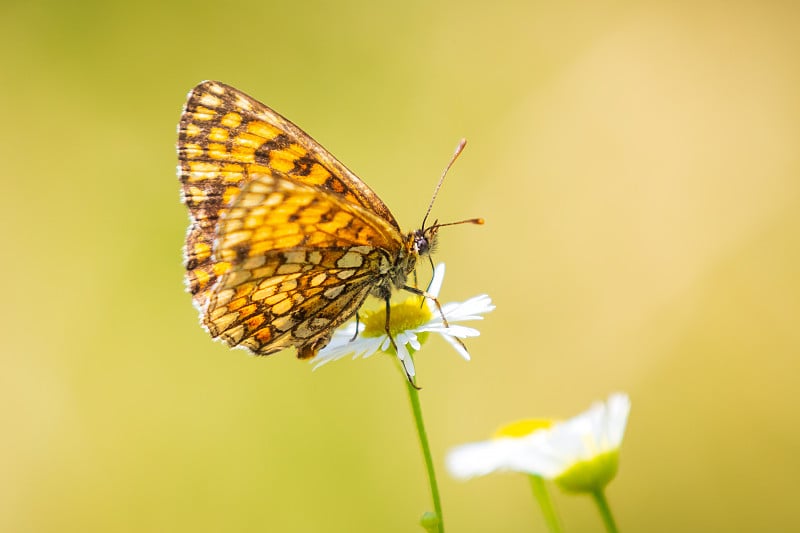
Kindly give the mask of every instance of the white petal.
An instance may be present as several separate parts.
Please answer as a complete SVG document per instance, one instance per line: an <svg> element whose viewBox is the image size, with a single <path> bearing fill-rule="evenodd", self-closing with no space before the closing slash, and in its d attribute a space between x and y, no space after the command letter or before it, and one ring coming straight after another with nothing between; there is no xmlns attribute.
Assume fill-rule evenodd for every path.
<svg viewBox="0 0 800 533"><path fill-rule="evenodd" d="M451 475L459 479L466 479L494 472L513 470L509 458L518 454L519 446L515 439L504 438L487 441L472 443L456 447L449 452L446 458L446 466Z"/></svg>
<svg viewBox="0 0 800 533"><path fill-rule="evenodd" d="M431 283L427 291L429 294L437 298L438 298L443 283L445 272L445 263L440 263L436 265ZM433 307L435 310L435 305L432 301Z"/></svg>
<svg viewBox="0 0 800 533"><path fill-rule="evenodd" d="M376 348L374 341L370 338L358 338L354 341L351 341L331 343L324 348L310 361L314 366L315 369L329 362L346 356L350 354L368 356L375 352ZM350 339L353 339L351 334Z"/></svg>
<svg viewBox="0 0 800 533"><path fill-rule="evenodd" d="M413 378L415 375L415 368L414 363L412 357L408 357L401 362L407 374Z"/></svg>
<svg viewBox="0 0 800 533"><path fill-rule="evenodd" d="M368 357L374 354L380 350L383 339L380 337L374 337L372 338L367 338L361 339L360 345L361 349L353 353L353 360L359 357L364 358Z"/></svg>
<svg viewBox="0 0 800 533"><path fill-rule="evenodd" d="M381 341L380 350L386 352L392 346L391 339L387 336L378 337L382 340Z"/></svg>
<svg viewBox="0 0 800 533"><path fill-rule="evenodd" d="M441 324L435 324L425 325L418 328L417 331L422 332L430 332L462 338L467 338L479 336L479 331L475 329L457 324L450 324L448 327Z"/></svg>
<svg viewBox="0 0 800 533"><path fill-rule="evenodd" d="M405 342L399 342L395 341L397 344L397 356L400 361L405 365L405 361L411 358L406 346ZM388 351L388 346L387 349Z"/></svg>
<svg viewBox="0 0 800 533"><path fill-rule="evenodd" d="M480 315L493 311L495 307L491 302L491 298L487 295L480 295L463 302L451 302L444 305L442 311L449 322L453 322L467 320L481 320L484 318Z"/></svg>
<svg viewBox="0 0 800 533"><path fill-rule="evenodd" d="M336 331L332 337L331 342L317 353L319 354L310 361L313 364L315 369L331 361L339 359L353 353L354 358L359 356L366 357L376 352L380 346L380 339L358 337L353 341L356 327L354 323ZM358 328L363 329L363 323Z"/></svg>
<svg viewBox="0 0 800 533"><path fill-rule="evenodd" d="M398 357L401 363L404 367L406 372L412 379L415 375L415 369L412 357L407 350L405 343L397 343L397 351Z"/></svg>
<svg viewBox="0 0 800 533"><path fill-rule="evenodd" d="M623 439L631 406L629 397L623 393L615 393L608 398L608 416L609 420L607 429L608 433L609 442L613 449L620 446Z"/></svg>
<svg viewBox="0 0 800 533"><path fill-rule="evenodd" d="M421 347L421 344L418 339L417 335L413 331L409 331L408 333L408 337L407 341L415 351L419 351Z"/></svg>
<svg viewBox="0 0 800 533"><path fill-rule="evenodd" d="M402 331L398 333L393 337L395 342L399 347L400 344L407 345L409 342L409 333L406 331Z"/></svg>
<svg viewBox="0 0 800 533"><path fill-rule="evenodd" d="M463 358L468 361L470 360L470 356L468 352L464 348L461 343L460 343L452 337L448 335L442 335L445 341L447 341L458 353Z"/></svg>
<svg viewBox="0 0 800 533"><path fill-rule="evenodd" d="M515 469L521 472L536 474L549 479L556 477L574 463L573 455L563 448L558 438L554 439L550 430L540 430L520 439L521 448L525 450L510 459Z"/></svg>

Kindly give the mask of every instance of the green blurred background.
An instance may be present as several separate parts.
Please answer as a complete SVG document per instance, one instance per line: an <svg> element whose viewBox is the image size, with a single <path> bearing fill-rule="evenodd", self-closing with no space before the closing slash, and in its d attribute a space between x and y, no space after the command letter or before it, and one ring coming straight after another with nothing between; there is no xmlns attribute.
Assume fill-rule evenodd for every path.
<svg viewBox="0 0 800 533"><path fill-rule="evenodd" d="M402 377L384 357L334 363L313 373L289 353L258 359L209 341L183 288L180 250L187 222L175 174L176 126L186 93L201 79L219 79L253 95L299 124L374 188L407 230L418 225L440 172L461 135L471 142L446 183L433 213L442 221L482 215L488 223L444 230L437 259L446 261L445 302L487 292L498 306L469 345L474 360L464 363L440 338L430 341L418 358L423 407L441 482L446 524L452 532L544 531L524 478L513 473L455 483L442 468L449 447L488 436L498 425L523 416L571 416L616 389L629 392L633 406L619 474L608 494L623 531L785 531L800 528L798 389L800 382L800 8L796 3L520 2L284 2L107 3L4 2L0 9L2 208L2 371L0 375L0 530L12 532L418 531L417 517L429 507L428 489ZM589 499L555 494L567 531L597 531L601 525Z"/></svg>

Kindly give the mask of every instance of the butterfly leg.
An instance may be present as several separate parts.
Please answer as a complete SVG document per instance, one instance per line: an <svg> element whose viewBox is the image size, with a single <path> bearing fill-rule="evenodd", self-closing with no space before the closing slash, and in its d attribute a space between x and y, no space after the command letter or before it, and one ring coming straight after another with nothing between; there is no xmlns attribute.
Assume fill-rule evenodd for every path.
<svg viewBox="0 0 800 533"><path fill-rule="evenodd" d="M417 272L416 268L413 272L414 278L414 287L417 288L419 287ZM420 302L420 310L424 305L424 297ZM433 280L431 278L431 280L425 290L428 291ZM431 262L432 264L432 260L431 258ZM429 258L430 260L430 255Z"/></svg>
<svg viewBox="0 0 800 533"><path fill-rule="evenodd" d="M449 324L444 314L439 301L436 297L425 291L417 288L406 285L403 285L402 289L422 297L432 300L435 304L442 318L445 327L449 328Z"/></svg>
<svg viewBox="0 0 800 533"><path fill-rule="evenodd" d="M434 296L427 292L417 288L404 285L402 289L431 300L434 302L446 328L450 327L448 322L443 312L442 308L438 299ZM457 337L451 337L454 339L463 347L465 351L468 351L465 345L462 340Z"/></svg>
<svg viewBox="0 0 800 533"><path fill-rule="evenodd" d="M429 254L427 257L431 268L431 272L435 273L435 266L434 264L432 255ZM431 276L431 278L426 289L426 290L430 290L430 288L433 282L433 276Z"/></svg>
<svg viewBox="0 0 800 533"><path fill-rule="evenodd" d="M357 311L355 315L356 319L356 325L355 332L353 336L350 340L350 342L354 342L356 339L359 333L360 317L358 312Z"/></svg>

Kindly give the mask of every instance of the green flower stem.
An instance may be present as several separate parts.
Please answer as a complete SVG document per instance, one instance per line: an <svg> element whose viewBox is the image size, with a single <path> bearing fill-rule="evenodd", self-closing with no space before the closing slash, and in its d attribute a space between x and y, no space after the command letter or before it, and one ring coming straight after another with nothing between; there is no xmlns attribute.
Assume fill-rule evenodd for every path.
<svg viewBox="0 0 800 533"><path fill-rule="evenodd" d="M530 484L535 498L539 504L545 521L549 530L553 533L561 533L562 529L551 498L546 486L544 480L541 476L533 475L529 475Z"/></svg>
<svg viewBox="0 0 800 533"><path fill-rule="evenodd" d="M602 488L598 488L591 493L594 500L597 505L607 531L610 533L619 533L609 506L604 492Z"/></svg>
<svg viewBox="0 0 800 533"><path fill-rule="evenodd" d="M431 531L435 531L439 533L444 533L442 513L440 498L432 458L422 415L418 391L408 380L405 379L418 433L424 457L430 485L434 509L436 516L435 520L426 519L426 523L431 524L426 526Z"/></svg>

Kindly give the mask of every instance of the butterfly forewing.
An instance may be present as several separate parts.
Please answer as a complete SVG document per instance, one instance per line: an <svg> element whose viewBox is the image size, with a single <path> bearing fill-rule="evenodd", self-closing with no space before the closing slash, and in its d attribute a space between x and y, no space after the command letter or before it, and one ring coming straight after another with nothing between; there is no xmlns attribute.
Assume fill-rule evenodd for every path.
<svg viewBox="0 0 800 533"><path fill-rule="evenodd" d="M265 355L294 345L301 356L312 356L327 343L334 329L351 317L407 246L395 220L383 202L367 186L310 137L280 115L232 87L216 82L203 82L190 93L179 125L179 174L191 220L185 248L188 287L201 314L201 321L213 336Z"/></svg>

